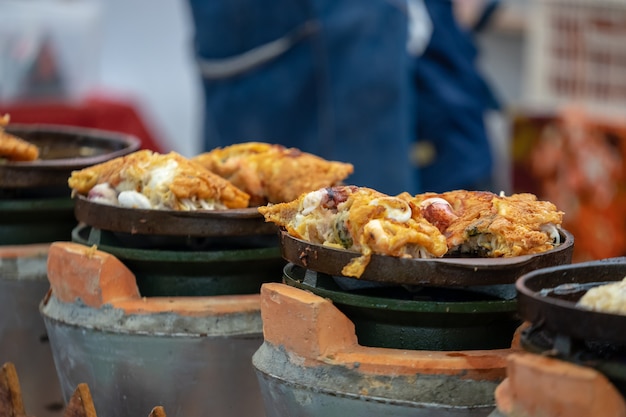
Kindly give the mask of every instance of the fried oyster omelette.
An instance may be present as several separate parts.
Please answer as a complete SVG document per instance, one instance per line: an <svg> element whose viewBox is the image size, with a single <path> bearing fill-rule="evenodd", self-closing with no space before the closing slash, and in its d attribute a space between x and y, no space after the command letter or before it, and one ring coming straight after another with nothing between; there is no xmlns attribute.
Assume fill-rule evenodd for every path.
<svg viewBox="0 0 626 417"><path fill-rule="evenodd" d="M366 187L344 186L334 186L303 194L297 199L290 202L258 207L259 212L264 215L265 219L285 228L290 235L313 243L359 252L361 256L355 258L343 268L342 273L347 276L360 277L369 263L372 254L380 254L408 258L426 258L443 256L447 250L446 240L442 233L420 215L420 210L405 196L392 197Z"/></svg>
<svg viewBox="0 0 626 417"><path fill-rule="evenodd" d="M73 195L80 194L95 202L131 208L181 210L186 211L243 208L248 207L249 195L219 176L175 152L161 154L148 150L142 150L71 173L68 183Z"/></svg>
<svg viewBox="0 0 626 417"><path fill-rule="evenodd" d="M528 193L513 194L509 196L497 195L490 192L457 190L440 194L428 193L415 196L413 200L420 208L425 218L431 223L437 226L446 237L448 244L448 256L505 257L511 257L545 252L560 244L560 229L564 213L558 210L553 203L546 201L539 201L535 195Z"/></svg>
<svg viewBox="0 0 626 417"><path fill-rule="evenodd" d="M354 169L352 164L326 160L313 154L307 153L295 148L287 148L281 145L258 142L246 142L212 150L198 155L192 159L211 171L228 180L251 196L250 206L258 206L270 203L280 203L294 200L303 193L316 190L320 188L338 185L352 173Z"/></svg>
<svg viewBox="0 0 626 417"><path fill-rule="evenodd" d="M39 150L37 146L13 135L7 133L4 129L9 123L10 119L10 115L6 114L0 118L0 159L6 159L9 161L17 161L21 162L26 161L36 161L39 157Z"/></svg>
<svg viewBox="0 0 626 417"><path fill-rule="evenodd" d="M405 193L395 196L389 196L368 188L352 186L336 186L305 193L292 202L264 206L257 208L267 221L275 223L292 236L313 243L361 253L341 270L345 276L360 277L369 263L372 253L404 258L438 258L446 256L509 257L544 252L560 244L559 230L563 215L552 203L539 201L531 194L516 194L506 197L487 192L454 191L441 194L429 193L413 196Z"/></svg>

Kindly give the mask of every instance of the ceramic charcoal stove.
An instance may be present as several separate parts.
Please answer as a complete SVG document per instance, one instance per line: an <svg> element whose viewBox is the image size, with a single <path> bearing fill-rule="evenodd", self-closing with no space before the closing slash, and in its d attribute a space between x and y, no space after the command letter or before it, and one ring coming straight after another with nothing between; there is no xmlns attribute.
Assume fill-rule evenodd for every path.
<svg viewBox="0 0 626 417"><path fill-rule="evenodd" d="M46 272L47 253L51 241L70 239L72 230L76 225L67 180L72 170L79 169L126 154L138 149L140 141L132 136L106 131L69 127L41 125L20 125L12 124L5 131L38 146L41 159L30 162L0 162L0 341L0 361L14 363L23 380L23 400L29 404L29 412L40 417L61 416L63 408L63 401L44 324L38 310L38 306L49 287Z"/></svg>
<svg viewBox="0 0 626 417"><path fill-rule="evenodd" d="M177 211L132 209L100 204L78 197L76 201L75 214L80 223L73 231L73 242L53 247L48 267L52 290L41 309L50 338L56 365L65 397L69 398L77 383L86 382L92 390L95 407L105 415L130 416L148 414L153 404L160 404L171 414L201 417L209 415L230 416L263 416L262 400L250 358L263 341L258 290L264 282L279 281L285 263L280 254L276 227L266 223L256 209L187 212Z"/></svg>
<svg viewBox="0 0 626 417"><path fill-rule="evenodd" d="M494 391L505 376L507 357L520 349L516 335L520 327L514 283L519 276L542 267L567 264L571 261L573 237L563 230L562 244L551 251L536 255L495 259L457 258L427 259L403 259L374 255L361 278L357 279L341 276L341 268L358 254L308 243L281 232L282 255L289 262L283 270L283 283L264 284L261 293L261 309L264 326L264 343L254 356L253 361L262 390L267 416L391 415L402 416L486 416L495 408Z"/></svg>
<svg viewBox="0 0 626 417"><path fill-rule="evenodd" d="M497 408L491 416L541 417L626 416L626 331L626 316L617 314L589 310L578 305L577 301L592 287L624 279L626 275L626 258L612 258L605 260L551 267L531 272L521 277L516 284L519 295L518 305L521 316L531 325L521 333L521 344L523 351L509 357L506 380L496 390Z"/></svg>

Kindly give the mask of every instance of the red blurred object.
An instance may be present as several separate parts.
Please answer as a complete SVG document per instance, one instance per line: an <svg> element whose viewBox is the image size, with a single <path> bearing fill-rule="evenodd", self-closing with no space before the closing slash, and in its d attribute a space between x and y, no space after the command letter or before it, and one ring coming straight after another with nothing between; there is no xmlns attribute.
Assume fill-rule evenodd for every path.
<svg viewBox="0 0 626 417"><path fill-rule="evenodd" d="M0 114L10 114L10 123L37 124L48 124L92 128L135 135L141 142L141 148L151 150L162 153L166 151L160 138L157 137L143 118L132 101L127 99L99 96L90 96L77 103L49 101L41 101L5 104L0 103Z"/></svg>

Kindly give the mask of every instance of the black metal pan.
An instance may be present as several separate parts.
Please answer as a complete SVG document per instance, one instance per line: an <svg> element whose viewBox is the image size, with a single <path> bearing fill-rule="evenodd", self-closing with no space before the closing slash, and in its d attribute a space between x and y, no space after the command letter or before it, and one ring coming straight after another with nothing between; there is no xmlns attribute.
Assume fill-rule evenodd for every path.
<svg viewBox="0 0 626 417"><path fill-rule="evenodd" d="M132 234L159 236L184 236L207 237L233 236L276 235L278 230L276 225L266 222L263 216L254 208L219 210L209 210L187 211L140 209L129 208L95 203L82 196L76 196L75 201L75 216L77 220L94 228L108 231Z"/></svg>
<svg viewBox="0 0 626 417"><path fill-rule="evenodd" d="M577 306L577 302L590 287L621 280L626 276L626 257L551 267L527 273L515 283L518 294L518 309L523 319L559 334L580 340L604 342L626 346L626 315L613 314L593 311Z"/></svg>
<svg viewBox="0 0 626 417"><path fill-rule="evenodd" d="M40 159L32 162L0 162L0 188L10 188L65 187L68 195L70 191L67 182L73 170L77 170L109 160L138 150L141 143L135 136L115 132L92 129L51 125L29 124L12 124L4 130L9 133L25 140L37 146L40 151Z"/></svg>
<svg viewBox="0 0 626 417"><path fill-rule="evenodd" d="M360 280L392 283L406 285L439 286L483 286L505 284L514 284L517 278L528 272L541 268L571 263L574 238L569 232L561 230L563 243L554 249L540 254L506 258L446 258L424 259L406 259L374 254ZM317 245L290 236L287 232L281 230L281 244L282 256L291 263L319 272L335 276L343 276L340 270L354 258L360 256L359 253Z"/></svg>

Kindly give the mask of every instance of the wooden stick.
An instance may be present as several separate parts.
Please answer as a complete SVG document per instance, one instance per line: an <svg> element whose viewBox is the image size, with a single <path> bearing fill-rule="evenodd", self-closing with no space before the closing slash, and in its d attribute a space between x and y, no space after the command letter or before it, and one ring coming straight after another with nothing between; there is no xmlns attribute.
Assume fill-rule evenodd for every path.
<svg viewBox="0 0 626 417"><path fill-rule="evenodd" d="M64 417L97 417L96 411L90 391L86 383L81 383L76 388L64 412Z"/></svg>
<svg viewBox="0 0 626 417"><path fill-rule="evenodd" d="M2 366L0 374L0 417L27 417L24 408L19 380L14 364L9 361ZM64 410L63 417L97 417L97 415L91 393L87 384L82 383L78 385ZM155 406L148 417L167 417L163 406Z"/></svg>
<svg viewBox="0 0 626 417"><path fill-rule="evenodd" d="M166 414L163 406L157 406L155 407L154 407L149 415L149 417L166 417Z"/></svg>
<svg viewBox="0 0 626 417"><path fill-rule="evenodd" d="M0 374L0 417L12 417L25 416L25 410L23 404L21 389L17 372L13 363L7 362L2 367Z"/></svg>

